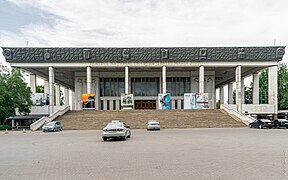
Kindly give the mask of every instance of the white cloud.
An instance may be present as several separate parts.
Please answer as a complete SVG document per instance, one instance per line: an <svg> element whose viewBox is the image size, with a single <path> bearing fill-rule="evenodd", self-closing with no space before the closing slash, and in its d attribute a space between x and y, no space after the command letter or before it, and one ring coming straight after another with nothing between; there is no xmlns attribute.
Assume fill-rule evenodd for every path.
<svg viewBox="0 0 288 180"><path fill-rule="evenodd" d="M70 0L7 0L10 2L22 8L28 9L37 9L41 13L36 15L48 17L52 19L52 24L46 23L45 21L41 24L28 24L19 28L20 33L14 33L5 31L5 29L0 30L0 46L26 46L27 40L30 46L108 46L116 47L117 46L268 46L273 45L274 39L276 39L276 45L286 45L288 41L288 27L286 23L288 15L287 7L288 1L284 0L279 0L276 2L272 0L256 0L252 1L246 0L177 0L165 0L161 1L147 0L110 0L106 1L94 0L86 0L82 1Z"/></svg>

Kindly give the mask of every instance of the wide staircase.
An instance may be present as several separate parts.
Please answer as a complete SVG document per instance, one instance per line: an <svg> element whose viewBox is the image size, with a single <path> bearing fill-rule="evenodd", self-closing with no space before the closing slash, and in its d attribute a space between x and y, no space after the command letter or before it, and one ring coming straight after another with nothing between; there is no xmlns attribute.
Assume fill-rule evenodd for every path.
<svg viewBox="0 0 288 180"><path fill-rule="evenodd" d="M132 110L110 111L101 110L101 111L90 110L72 111L67 112L66 114L59 117L56 120L61 122L64 129L73 130L100 130L104 127L112 120L120 120L124 122L128 125L133 129L146 129L146 121L153 119L159 120L162 128L223 128L248 127L240 121L231 117L223 111L216 109L203 109L201 110Z"/></svg>

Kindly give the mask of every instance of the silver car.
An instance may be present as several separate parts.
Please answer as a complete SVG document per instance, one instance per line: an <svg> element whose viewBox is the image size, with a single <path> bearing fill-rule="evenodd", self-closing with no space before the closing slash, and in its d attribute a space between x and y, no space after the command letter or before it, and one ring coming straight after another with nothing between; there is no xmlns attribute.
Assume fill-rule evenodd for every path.
<svg viewBox="0 0 288 180"><path fill-rule="evenodd" d="M45 123L42 127L42 130L43 132L48 131L55 131L53 132L60 130L58 131L62 131L62 127L63 128L60 122L56 121L52 121L54 122L49 122Z"/></svg>
<svg viewBox="0 0 288 180"><path fill-rule="evenodd" d="M106 140L116 138L119 139L126 140L126 139L131 137L131 131L129 126L124 123L119 121L120 120L114 120L109 123L108 123L106 127L103 128L103 130L102 137L103 141L108 141Z"/></svg>
<svg viewBox="0 0 288 180"><path fill-rule="evenodd" d="M147 130L160 130L160 122L156 120L150 120L146 123L147 125Z"/></svg>

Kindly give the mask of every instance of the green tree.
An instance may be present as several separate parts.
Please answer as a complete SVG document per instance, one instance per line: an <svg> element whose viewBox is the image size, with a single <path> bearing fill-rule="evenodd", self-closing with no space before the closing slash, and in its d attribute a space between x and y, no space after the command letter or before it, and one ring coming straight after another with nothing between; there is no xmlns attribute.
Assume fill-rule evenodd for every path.
<svg viewBox="0 0 288 180"><path fill-rule="evenodd" d="M44 86L40 85L37 85L36 88L36 93L44 93Z"/></svg>
<svg viewBox="0 0 288 180"><path fill-rule="evenodd" d="M259 103L262 104L268 104L268 70L266 69L262 71L261 71L259 79Z"/></svg>
<svg viewBox="0 0 288 180"><path fill-rule="evenodd" d="M284 64L280 64L278 68L278 109L284 110L286 109L287 111L288 107L288 73L287 64L283 63Z"/></svg>
<svg viewBox="0 0 288 180"><path fill-rule="evenodd" d="M4 123L2 122L7 118L11 116L15 116L16 115L16 111L20 113L21 114L25 115L29 113L32 105L31 96L31 92L30 87L28 87L24 80L23 76L20 70L18 69L12 69L12 71L8 71L8 70L2 67L0 71L1 76L0 79L0 90L1 94L0 99L0 123Z"/></svg>
<svg viewBox="0 0 288 180"><path fill-rule="evenodd" d="M287 65L284 63L280 64L279 63L278 70L278 109L288 109L288 72ZM259 96L260 104L267 104L268 102L268 70L262 70L259 79Z"/></svg>
<svg viewBox="0 0 288 180"><path fill-rule="evenodd" d="M244 87L245 93L245 104L252 104L253 102L253 83L251 82L250 86L247 87L247 86Z"/></svg>

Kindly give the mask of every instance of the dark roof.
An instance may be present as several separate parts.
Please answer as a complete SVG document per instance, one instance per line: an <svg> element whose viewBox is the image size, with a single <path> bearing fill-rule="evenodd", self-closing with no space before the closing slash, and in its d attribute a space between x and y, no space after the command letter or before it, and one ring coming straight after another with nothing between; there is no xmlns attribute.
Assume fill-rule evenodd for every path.
<svg viewBox="0 0 288 180"><path fill-rule="evenodd" d="M9 120L14 119L18 120L16 119L21 119L25 120L26 118L26 120L33 119L39 119L43 117L44 116L49 116L46 114L41 114L37 115L25 115L27 116L22 115L18 115L14 117L12 117L6 118Z"/></svg>
<svg viewBox="0 0 288 180"><path fill-rule="evenodd" d="M65 48L55 47L2 47L4 56L9 63L38 63L61 62L78 62L76 63L87 62L102 63L109 62L116 63L139 62L143 63L148 62L176 62L209 61L281 61L285 52L285 46L269 46L265 47L142 47L120 48L97 48L89 47L85 48L69 47Z"/></svg>

